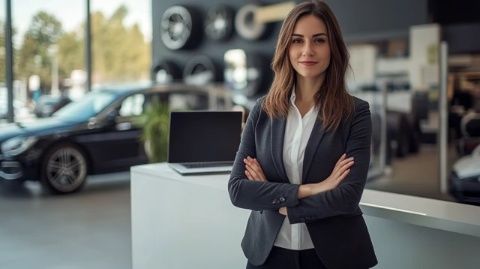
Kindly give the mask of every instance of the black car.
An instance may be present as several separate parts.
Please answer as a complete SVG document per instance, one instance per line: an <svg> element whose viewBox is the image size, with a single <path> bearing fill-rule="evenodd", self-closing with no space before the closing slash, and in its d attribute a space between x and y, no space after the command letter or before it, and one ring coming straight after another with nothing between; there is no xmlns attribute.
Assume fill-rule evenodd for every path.
<svg viewBox="0 0 480 269"><path fill-rule="evenodd" d="M144 146L140 139L141 129L135 122L152 100L168 101L172 94L204 96L198 100L208 100L208 91L189 86L147 86L142 88L137 87L94 90L81 100L71 103L60 110L50 118L38 120L28 124L17 123L0 127L0 180L17 181L23 181L28 180L41 181L42 185L55 193L69 193L79 190L85 183L87 174L94 174L126 170L131 166L147 162Z"/></svg>
<svg viewBox="0 0 480 269"><path fill-rule="evenodd" d="M66 105L71 102L71 99L65 96L58 96L44 95L39 98L35 105L34 111L33 111L36 116L40 118L43 117L49 117L54 113Z"/></svg>

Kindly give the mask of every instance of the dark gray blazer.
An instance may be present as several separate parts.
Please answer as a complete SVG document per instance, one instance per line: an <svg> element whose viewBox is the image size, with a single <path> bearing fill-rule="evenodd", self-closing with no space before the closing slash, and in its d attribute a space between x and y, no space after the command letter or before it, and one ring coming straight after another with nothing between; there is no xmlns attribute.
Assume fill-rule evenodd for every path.
<svg viewBox="0 0 480 269"><path fill-rule="evenodd" d="M291 223L306 223L318 257L329 268L366 268L374 266L377 261L366 225L359 207L359 203L365 184L370 158L371 122L369 106L367 102L354 97L354 115L348 119L344 119L336 131L325 131L320 120L316 121L305 151L302 184L320 182L329 176L338 160L343 153L354 157L355 162L348 176L335 189L302 199L297 199L298 185L289 183L283 163L283 145L286 122L284 118L270 119L262 108L263 98L258 100L247 120L228 185L231 202L238 207L252 210L242 242L242 249L251 264L260 265L264 263L271 250L285 217L278 213L279 208L288 207L288 217ZM243 159L248 156L256 157L262 167L268 182L251 181L246 178Z"/></svg>

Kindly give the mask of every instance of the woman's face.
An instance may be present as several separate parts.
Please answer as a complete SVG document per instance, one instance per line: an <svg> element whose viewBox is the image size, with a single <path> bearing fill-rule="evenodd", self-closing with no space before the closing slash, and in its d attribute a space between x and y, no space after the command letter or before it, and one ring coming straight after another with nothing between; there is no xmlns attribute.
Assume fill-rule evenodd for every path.
<svg viewBox="0 0 480 269"><path fill-rule="evenodd" d="M323 79L325 70L328 68L330 61L330 49L326 27L323 21L314 15L307 15L300 18L297 22L290 40L289 55L290 62L297 74L297 79L303 78L306 79Z"/></svg>

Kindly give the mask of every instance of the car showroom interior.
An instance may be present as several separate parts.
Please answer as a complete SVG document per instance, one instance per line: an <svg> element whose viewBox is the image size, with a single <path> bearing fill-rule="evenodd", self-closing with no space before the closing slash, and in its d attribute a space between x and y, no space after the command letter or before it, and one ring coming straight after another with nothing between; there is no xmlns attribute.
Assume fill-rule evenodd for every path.
<svg viewBox="0 0 480 269"><path fill-rule="evenodd" d="M11 269L38 268L146 269L151 268L245 268L248 261L242 251L241 241L251 212L233 205L229 195L229 177L247 120L258 99L266 95L273 81L272 61L283 21L300 0L49 0L0 0L0 212L0 268ZM394 0L325 0L337 18L349 55L349 64L345 80L349 95L369 102L372 127L369 164L365 187L359 204L379 263L373 268L480 268L480 250L480 34L480 1Z"/></svg>

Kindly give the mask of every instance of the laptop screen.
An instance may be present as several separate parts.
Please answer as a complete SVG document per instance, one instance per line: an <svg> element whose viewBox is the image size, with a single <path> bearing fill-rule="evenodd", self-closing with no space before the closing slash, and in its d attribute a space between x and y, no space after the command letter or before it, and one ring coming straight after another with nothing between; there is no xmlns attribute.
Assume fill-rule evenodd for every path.
<svg viewBox="0 0 480 269"><path fill-rule="evenodd" d="M170 129L169 138L168 163L199 162L226 161L233 161L240 142L241 134L242 112L234 111L190 111L186 112L171 112L170 117Z"/></svg>

